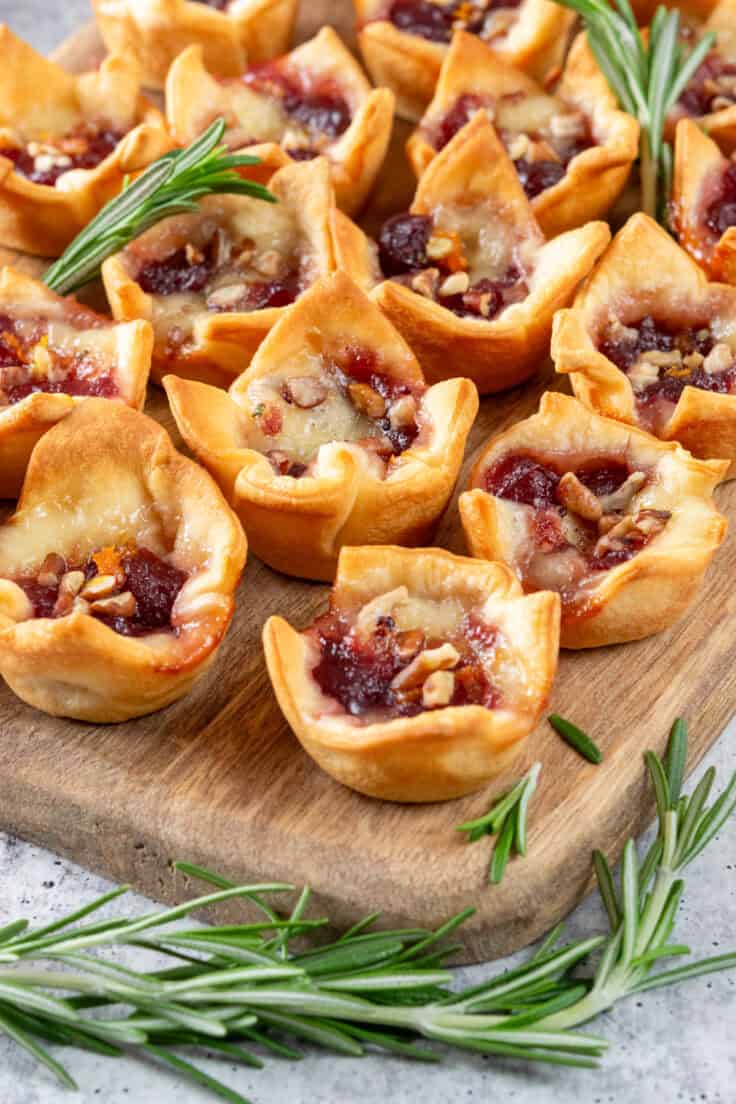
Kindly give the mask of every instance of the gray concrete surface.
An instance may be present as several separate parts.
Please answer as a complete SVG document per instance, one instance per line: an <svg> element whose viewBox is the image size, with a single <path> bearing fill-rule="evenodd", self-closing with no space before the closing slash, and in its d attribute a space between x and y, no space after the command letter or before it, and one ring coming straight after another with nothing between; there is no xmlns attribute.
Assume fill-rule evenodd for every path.
<svg viewBox="0 0 736 1104"><path fill-rule="evenodd" d="M500 1100L507 1104L644 1104L694 1104L736 1101L736 975L733 971L633 999L598 1020L593 1029L610 1039L610 1049L597 1072L581 1072L543 1067L532 1069L461 1055L448 1055L441 1067L429 1068L391 1058L335 1059L311 1051L302 1063L271 1062L263 1072L234 1068L228 1062L211 1061L209 1069L257 1104L458 1104ZM0 925L23 914L37 924L57 918L108 887L106 882L43 850L0 834ZM676 934L701 957L736 949L736 821L732 823L690 871ZM214 1098L144 1061L116 1061L68 1051L64 1056L82 1089L81 1100L121 1104L200 1104ZM44 52L49 50L89 13L86 1L0 0L0 18ZM0 1104L59 1104L80 1099L57 1087L49 1075L0 1036ZM721 779L736 766L736 725L732 724L706 762L717 766ZM596 899L585 902L570 918L570 933L580 935L596 931L602 919ZM459 981L474 982L509 965L512 961L457 972ZM150 904L132 896L115 905L121 915L132 915Z"/></svg>

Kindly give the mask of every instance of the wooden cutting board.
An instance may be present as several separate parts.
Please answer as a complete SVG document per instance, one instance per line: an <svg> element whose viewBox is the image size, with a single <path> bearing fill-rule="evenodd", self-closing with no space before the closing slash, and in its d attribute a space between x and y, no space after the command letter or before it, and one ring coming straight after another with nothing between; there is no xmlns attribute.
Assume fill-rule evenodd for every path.
<svg viewBox="0 0 736 1104"><path fill-rule="evenodd" d="M251 557L240 591L236 617L212 672L186 699L158 714L119 726L99 727L50 718L22 704L5 686L0 687L0 826L169 903L191 894L194 888L171 868L172 859L187 859L240 881L283 880L314 888L313 915L328 913L342 926L378 909L386 925L435 925L468 904L476 905L476 916L463 930L466 962L508 953L543 933L572 908L590 885L590 849L599 847L615 860L626 837L643 829L654 812L641 755L647 747L663 751L671 720L684 712L691 724L691 767L715 739L736 708L736 591L732 579L733 539L729 539L708 575L699 603L673 631L636 644L562 656L551 707L587 729L606 753L602 766L587 765L543 723L531 737L514 776L538 758L544 765L532 807L528 858L512 862L501 886L486 884L490 840L469 846L454 829L461 822L486 810L492 790L450 803L416 807L376 802L344 789L313 765L285 724L274 700L263 661L259 632L267 616L277 612L303 627L325 606L327 587L282 578ZM468 461L492 431L533 412L551 373L524 388L484 401L468 448ZM407 132L399 126L393 153L368 216L368 224L407 205L412 183L400 151ZM350 5L342 0L304 3L300 39L327 21L351 32ZM71 70L89 68L102 53L94 28L82 28L56 55ZM437 542L459 552L464 548L455 504L450 506ZM162 392L152 387L148 411L171 429L172 424ZM736 513L736 482L718 491L719 506L729 515ZM38 262L23 259L24 267L39 272Z"/></svg>

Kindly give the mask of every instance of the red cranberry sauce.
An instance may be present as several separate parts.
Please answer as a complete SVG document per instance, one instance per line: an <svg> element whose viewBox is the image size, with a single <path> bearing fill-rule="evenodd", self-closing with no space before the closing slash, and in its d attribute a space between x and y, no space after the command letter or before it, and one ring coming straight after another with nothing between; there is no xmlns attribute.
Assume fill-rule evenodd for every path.
<svg viewBox="0 0 736 1104"><path fill-rule="evenodd" d="M121 635L136 637L159 631L171 630L172 610L179 593L188 577L186 573L172 566L149 549L139 548L122 550L116 558L118 567L116 585L105 609L106 599L96 600L90 595L85 596L85 585L102 573L96 561L101 554L96 553L81 564L74 564L56 556L55 570L41 570L36 576L22 576L14 580L24 591L32 604L34 618L58 618L72 611L75 601L85 602L84 610ZM84 574L85 581L75 595L66 592L66 582L70 572ZM121 613L108 604L122 595L124 601Z"/></svg>
<svg viewBox="0 0 736 1104"><path fill-rule="evenodd" d="M305 131L311 140L307 146L286 150L289 154L299 160L308 159L317 155L323 147L341 136L349 128L352 118L351 109L336 81L320 74L314 75L305 70L293 68L282 61L264 63L249 69L242 78L245 83L259 93L278 99L285 113L294 124ZM253 141L258 141L258 135L253 135Z"/></svg>
<svg viewBox="0 0 736 1104"><path fill-rule="evenodd" d="M707 227L718 240L731 227L736 226L736 162L731 161L723 172L718 192L717 198L710 203L705 214L705 222Z"/></svg>
<svg viewBox="0 0 736 1104"><path fill-rule="evenodd" d="M431 216L403 213L392 217L383 224L378 237L379 259L384 275L431 297L460 317L481 317L489 321L509 305L525 298L528 293L528 286L522 272L513 262L501 277L494 280L483 278L469 285L466 291L450 295L442 295L441 288L442 279L453 272L462 271L465 262L457 263L457 251L444 259L432 260L428 253L428 246L433 234L433 222ZM430 278L418 285L415 277L426 271Z"/></svg>
<svg viewBox="0 0 736 1104"><path fill-rule="evenodd" d="M736 63L730 62L716 50L712 50L706 56L687 85L676 106L684 114L697 118L714 112L731 104L736 104Z"/></svg>
<svg viewBox="0 0 736 1104"><path fill-rule="evenodd" d="M522 0L474 0L470 3L465 0L451 0L441 3L430 0L393 0L388 10L388 18L398 30L441 44L449 43L454 30L462 29L482 36L487 16L497 8L516 8Z"/></svg>
<svg viewBox="0 0 736 1104"><path fill-rule="evenodd" d="M95 396L109 398L117 396L119 392L114 379L109 373L102 372L82 353L69 353L49 347L46 341L46 325L42 322L32 328L22 327L7 315L0 315L0 407L15 404L35 392L60 393L76 396ZM49 356L48 370L40 370L33 358L33 350L39 343Z"/></svg>
<svg viewBox="0 0 736 1104"><path fill-rule="evenodd" d="M707 325L702 327L677 328L659 321L650 316L645 316L637 324L624 328L624 337L618 328L613 337L604 337L598 349L623 372L628 373L643 353L650 351L672 354L672 363L659 366L657 378L636 389L636 402L644 407L660 400L676 404L686 386L692 386L708 391L727 394L736 390L736 357L725 371L708 371L704 365L705 359L718 343L718 339Z"/></svg>
<svg viewBox="0 0 736 1104"><path fill-rule="evenodd" d="M521 158L513 163L528 199L532 199L561 181L566 173L566 163L549 159L542 159L529 161L525 158ZM581 152L580 148L575 152Z"/></svg>
<svg viewBox="0 0 736 1104"><path fill-rule="evenodd" d="M365 348L354 347L347 350L335 364L334 371L339 384L355 404L358 397L350 384L363 384L383 400L384 410L373 418L379 435L378 450L386 459L399 455L411 447L419 434L419 425L415 417L397 422L391 415L391 406L404 397L412 397L417 405L426 389L422 386L412 386L407 382L393 378L381 372L381 366L375 353Z"/></svg>
<svg viewBox="0 0 736 1104"><path fill-rule="evenodd" d="M451 140L474 116L482 108L489 106L490 101L476 94L465 93L459 96L451 108L433 129L431 136L433 147L440 152Z"/></svg>
<svg viewBox="0 0 736 1104"><path fill-rule="evenodd" d="M54 187L61 175L74 169L93 169L112 153L124 135L102 124L83 123L62 137L53 139L47 143L30 142L23 146L2 146L0 153L12 162L16 171L34 183Z"/></svg>
<svg viewBox="0 0 736 1104"><path fill-rule="evenodd" d="M524 453L511 453L498 460L485 472L482 486L488 493L506 500L532 507L536 512L533 522L533 536L535 544L546 553L563 552L574 547L584 560L588 571L606 570L631 558L642 549L655 534L654 528L645 532L634 527L623 537L602 548L599 542L602 534L598 524L576 515L576 545L572 544L562 527L561 521L568 511L561 494L560 481L565 471L573 471L578 480L598 498L610 495L621 488L632 473L627 463L616 457L593 458L571 468ZM609 516L617 519L619 511L615 510Z"/></svg>
<svg viewBox="0 0 736 1104"><path fill-rule="evenodd" d="M368 723L400 717L412 717L432 707L424 704L421 684L398 690L392 683L410 664L421 651L452 643L460 656L452 671L454 677L449 701L441 703L450 706L480 705L490 709L500 705L500 696L489 677L483 660L498 644L498 633L471 612L466 615L451 640L433 639L420 630L399 631L392 616L381 617L370 635L356 633L351 619L337 610L331 610L312 625L310 633L319 645L320 657L311 673L323 693L337 701L349 715Z"/></svg>
<svg viewBox="0 0 736 1104"><path fill-rule="evenodd" d="M164 296L186 293L208 294L212 280L229 264L229 258L220 260L219 232L215 233L201 249L179 248L162 257L146 261L134 276L141 289L149 294ZM207 304L210 309L220 312L231 311L251 312L267 308L288 306L296 300L304 289L303 277L298 270L292 269L271 279L244 279L238 286L242 294L233 296L222 302L215 299Z"/></svg>

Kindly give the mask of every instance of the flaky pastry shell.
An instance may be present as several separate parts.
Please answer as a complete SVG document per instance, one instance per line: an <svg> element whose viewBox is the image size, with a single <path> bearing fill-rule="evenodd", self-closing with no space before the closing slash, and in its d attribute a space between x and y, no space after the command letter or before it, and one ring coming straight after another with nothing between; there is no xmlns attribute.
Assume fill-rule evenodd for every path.
<svg viewBox="0 0 736 1104"><path fill-rule="evenodd" d="M709 326L716 336L732 345L736 344L736 288L720 283L710 283L702 269L659 225L641 212L629 219L577 296L572 308L560 311L555 319L551 351L557 372L569 374L574 395L591 410L632 425L643 424L630 378L599 350L598 343L612 317L627 326L648 315L686 327ZM678 441L698 458L736 460L736 394L717 393L689 385L684 388L670 416L657 430L657 436L663 441Z"/></svg>
<svg viewBox="0 0 736 1104"><path fill-rule="evenodd" d="M44 712L92 722L118 722L163 708L186 693L212 662L234 610L234 595L245 560L246 544L240 525L208 475L199 466L177 453L163 427L147 417L120 404L90 398L48 433L34 449L17 512L0 530L0 673L19 698ZM166 559L188 575L172 609L171 629L133 637L122 635L79 608L64 616L34 618L31 601L13 579L37 572L48 554L58 554L80 564L99 548L132 542Z"/></svg>
<svg viewBox="0 0 736 1104"><path fill-rule="evenodd" d="M372 296L412 348L430 383L461 372L473 380L482 394L502 391L531 377L548 352L554 312L567 304L610 240L610 230L604 222L593 222L545 242L512 164L485 112L477 114L431 163L418 183L411 213L429 215L437 211L455 211L463 238L462 224L467 218L470 236L481 254L493 249L488 230L510 243L510 254L527 273L529 292L525 299L506 307L495 319L460 317L434 300L390 279L380 283ZM479 226L473 213L481 203L489 208Z"/></svg>
<svg viewBox="0 0 736 1104"><path fill-rule="evenodd" d="M485 472L504 456L518 453L557 459L569 471L590 457L619 458L632 470L650 472L650 479L638 496L639 508L672 514L662 531L630 559L606 570L595 573L562 603L561 646L574 649L595 647L640 639L669 628L684 614L696 595L711 558L726 536L727 521L715 508L711 493L727 471L725 462L697 460L676 442L661 442L645 432L590 412L575 399L553 391L543 394L538 413L492 438L478 459L459 503L462 525L472 555L506 563L522 577L532 507L490 493L483 489Z"/></svg>
<svg viewBox="0 0 736 1104"><path fill-rule="evenodd" d="M263 635L268 670L279 705L302 745L320 767L341 783L370 796L404 802L448 800L477 790L507 767L516 756L544 709L556 670L558 647L559 601L556 595L541 592L526 598L512 572L502 564L473 561L438 548L411 550L396 547L352 548L342 549L331 604L332 609L358 612L372 600L399 587L407 587L410 600L417 597L439 604L451 600L481 607L482 619L503 633L503 660L495 667L502 702L492 710L481 705L452 706L424 711L416 715L367 724L348 714L336 700L323 693L311 672L320 655L316 641L306 632L299 633L280 617L268 618Z"/></svg>
<svg viewBox="0 0 736 1104"><path fill-rule="evenodd" d="M466 439L478 409L476 390L467 379L450 380L427 389L415 357L382 314L346 275L339 272L308 290L270 332L247 371L226 391L170 376L163 381L179 430L193 452L212 474L247 529L251 549L270 567L301 578L332 580L340 548L345 544L394 542L416 545L429 540L451 494L462 462ZM353 350L373 359L384 379L408 386L416 398L418 432L411 444L385 464L351 438L334 440L329 423L303 463L310 468L299 477L277 473L265 452L284 447L277 435L263 437L263 401L259 389L288 370L298 377L322 373L322 365ZM298 446L306 431L298 427L289 433Z"/></svg>
<svg viewBox="0 0 736 1104"><path fill-rule="evenodd" d="M137 274L151 261L161 260L190 244L204 246L213 233L220 230L234 238L248 236L261 252L271 253L278 243L284 254L297 256L301 282L307 286L335 269L332 221L335 208L329 165L323 157L314 161L284 166L271 179L268 186L279 202L271 204L245 196L210 196L201 201L198 212L164 219L102 265L102 278L114 318L121 320L140 318L152 321L155 338L152 377L158 382L167 372L227 387L247 366L266 335L289 307L270 306L250 311L208 309L204 293L189 296L149 294L136 281Z"/></svg>
<svg viewBox="0 0 736 1104"><path fill-rule="evenodd" d="M617 103L582 34L577 37L567 58L560 82L555 86L554 95L546 93L542 86L488 47L478 36L456 31L445 59L433 98L420 123L407 142L407 154L417 176L421 176L438 152L435 145L437 129L462 96L469 94L488 102L492 119L494 102L512 100L516 127L509 137L524 133L524 100L531 106L527 114L529 130L534 130L542 103L571 107L582 112L588 120L595 144L572 157L561 180L531 198L531 208L544 234L548 238L604 216L623 190L638 152L639 125L634 118L617 109Z"/></svg>
<svg viewBox="0 0 736 1104"><path fill-rule="evenodd" d="M41 323L45 332L39 343L40 362L36 370L42 370L49 349L62 357L80 358L84 370L88 371L87 359L90 354L112 383L115 394L111 397L139 410L143 408L150 366L153 337L149 323L139 320L117 325L72 300L57 296L41 282L6 266L0 272L0 316L29 325ZM18 497L32 449L45 432L88 399L83 395L37 390L8 404L0 396L0 499ZM2 393L4 369L0 366L0 393ZM0 325L0 340L5 336Z"/></svg>
<svg viewBox="0 0 736 1104"><path fill-rule="evenodd" d="M182 50L193 44L201 45L208 68L222 76L237 76L248 62L266 60L285 52L289 46L298 8L298 0L233 0L224 12L193 0L92 0L97 24L109 51L130 50L141 62L145 86L162 89L170 65Z"/></svg>
<svg viewBox="0 0 736 1104"><path fill-rule="evenodd" d="M324 147L319 149L329 160L338 206L350 214L360 209L369 195L385 157L392 130L394 97L387 88L373 89L356 60L332 28L326 25L315 37L273 63L274 71L290 75L305 87L314 90L322 86L341 95L350 110L350 124L344 132L324 142ZM205 65L201 45L184 50L171 66L166 83L167 118L177 141L186 146L218 116L225 117L230 127L225 139L231 147L244 150L260 158L263 165L277 168L290 160L284 149L288 144L288 116L274 115L271 97L239 78L229 81L215 78Z"/></svg>
<svg viewBox="0 0 736 1104"><path fill-rule="evenodd" d="M367 69L376 85L388 87L396 94L396 114L411 121L418 121L432 98L448 46L399 29L386 17L389 6L386 0L354 0L359 26L359 44ZM511 64L542 80L562 64L575 15L548 0L523 0L514 11L514 20L508 32L493 39L492 48Z"/></svg>
<svg viewBox="0 0 736 1104"><path fill-rule="evenodd" d="M672 200L672 221L679 243L714 280L736 284L736 226L728 227L720 236L707 225L707 215L710 204L717 200L722 178L730 163L713 140L691 119L681 119L676 130Z"/></svg>
<svg viewBox="0 0 736 1104"><path fill-rule="evenodd" d="M105 59L99 69L75 77L39 54L4 26L0 25L0 128L8 137L0 137L0 242L9 247L44 256L58 256L107 201L118 193L126 176L146 166L173 145L161 113L140 94L140 67L131 54L115 53ZM115 131L126 132L112 152L91 169L78 168L63 172L54 186L34 182L16 170L11 160L2 155L2 146L61 138L81 123L103 121Z"/></svg>

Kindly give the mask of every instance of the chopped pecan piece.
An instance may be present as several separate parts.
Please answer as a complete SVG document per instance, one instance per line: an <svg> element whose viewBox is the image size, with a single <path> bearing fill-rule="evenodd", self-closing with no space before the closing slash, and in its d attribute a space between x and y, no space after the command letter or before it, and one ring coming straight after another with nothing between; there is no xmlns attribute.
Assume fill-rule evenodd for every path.
<svg viewBox="0 0 736 1104"><path fill-rule="evenodd" d="M455 676L451 670L437 670L428 677L424 683L422 690L422 703L424 707L429 709L447 706L451 702L455 687Z"/></svg>
<svg viewBox="0 0 736 1104"><path fill-rule="evenodd" d="M283 386L282 393L285 399L302 409L310 409L319 405L324 402L328 394L328 388L322 380L315 376L299 376L287 380Z"/></svg>
<svg viewBox="0 0 736 1104"><path fill-rule="evenodd" d="M428 268L416 274L411 281L411 288L417 293L429 298L434 298L439 281L440 275L439 269L435 268Z"/></svg>
<svg viewBox="0 0 736 1104"><path fill-rule="evenodd" d="M351 401L357 410L368 417L374 419L382 417L386 409L386 403L383 397L368 384L356 382L351 382L348 386L347 390Z"/></svg>
<svg viewBox="0 0 736 1104"><path fill-rule="evenodd" d="M253 259L252 265L259 274L267 278L273 278L279 273L282 263L281 254L277 251L272 249L265 251Z"/></svg>
<svg viewBox="0 0 736 1104"><path fill-rule="evenodd" d="M623 484L614 491L607 495L601 496L600 501L603 513L607 514L628 509L634 497L641 489L647 481L646 473L639 471L635 471L630 474Z"/></svg>
<svg viewBox="0 0 736 1104"><path fill-rule="evenodd" d="M457 665L461 655L451 643L446 643L434 648L426 649L418 654L409 665L397 674L392 681L391 685L393 689L400 690L410 689L416 686L423 685L429 676L436 671L449 670Z"/></svg>
<svg viewBox="0 0 736 1104"><path fill-rule="evenodd" d="M111 596L118 588L118 578L113 574L98 574L87 581L81 591L81 596L89 601L105 598Z"/></svg>
<svg viewBox="0 0 736 1104"><path fill-rule="evenodd" d="M211 292L207 298L207 307L213 309L222 310L226 310L234 308L244 299L248 291L246 284L238 283L220 287Z"/></svg>
<svg viewBox="0 0 736 1104"><path fill-rule="evenodd" d="M66 563L63 557L55 553L49 553L44 559L37 577L38 584L45 587L50 587L57 586L66 569Z"/></svg>
<svg viewBox="0 0 736 1104"><path fill-rule="evenodd" d="M89 605L92 612L113 617L129 618L134 616L137 611L137 603L133 594L128 590L121 594L94 601Z"/></svg>
<svg viewBox="0 0 736 1104"><path fill-rule="evenodd" d="M581 482L573 472L566 472L560 479L557 492L560 502L569 510L585 520L596 522L600 519L602 512L601 503L592 491Z"/></svg>
<svg viewBox="0 0 736 1104"><path fill-rule="evenodd" d="M441 284L438 291L439 296L446 297L461 295L468 291L470 284L470 280L467 272L462 271L458 271L445 278Z"/></svg>
<svg viewBox="0 0 736 1104"><path fill-rule="evenodd" d="M425 635L423 631L418 629L402 631L396 635L396 639L397 653L400 660L407 663L415 657L424 646L425 639Z"/></svg>

